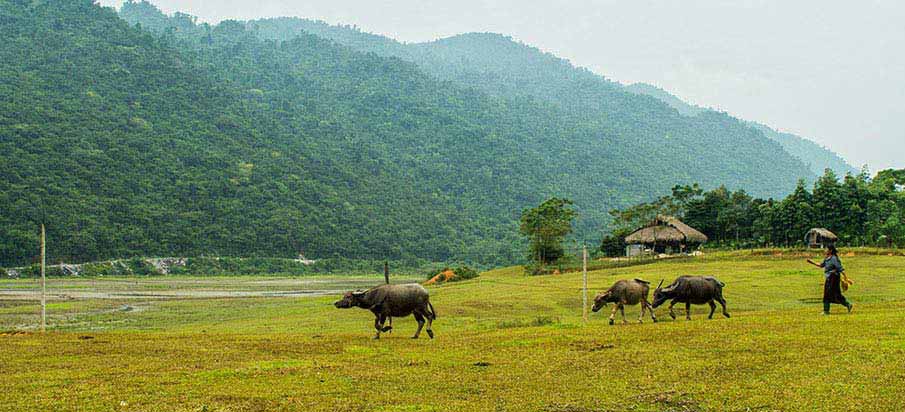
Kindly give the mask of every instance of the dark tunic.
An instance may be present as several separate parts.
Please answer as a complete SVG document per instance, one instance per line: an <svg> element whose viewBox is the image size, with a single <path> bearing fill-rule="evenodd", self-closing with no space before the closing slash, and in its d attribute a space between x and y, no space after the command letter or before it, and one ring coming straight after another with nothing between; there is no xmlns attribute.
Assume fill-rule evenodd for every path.
<svg viewBox="0 0 905 412"><path fill-rule="evenodd" d="M847 305L847 299L842 295L841 286L841 274L844 270L838 257L834 255L827 258L819 265L825 269L825 279L823 301L825 303L830 303L834 304Z"/></svg>

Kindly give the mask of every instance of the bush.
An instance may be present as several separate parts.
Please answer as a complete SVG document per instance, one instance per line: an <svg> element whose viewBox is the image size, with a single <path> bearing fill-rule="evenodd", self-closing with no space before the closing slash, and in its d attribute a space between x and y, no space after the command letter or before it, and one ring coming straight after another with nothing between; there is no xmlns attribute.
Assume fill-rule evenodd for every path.
<svg viewBox="0 0 905 412"><path fill-rule="evenodd" d="M160 275L160 274L153 265L141 258L133 258L122 262L125 267L127 274L141 276Z"/></svg>
<svg viewBox="0 0 905 412"><path fill-rule="evenodd" d="M535 276L544 275L552 273L552 271L549 271L545 265L537 263L532 263L525 266L525 273L530 276Z"/></svg>
<svg viewBox="0 0 905 412"><path fill-rule="evenodd" d="M438 278L437 283L448 281L448 282L454 282L477 278L479 275L478 271L467 266L458 266L460 267L452 268L446 267L440 270L432 269L426 277L427 281L436 277ZM442 275L447 274L452 271L452 276L448 278Z"/></svg>
<svg viewBox="0 0 905 412"><path fill-rule="evenodd" d="M461 266L454 269L455 277L452 278L451 281L459 281L477 278L479 276L479 272L467 266Z"/></svg>

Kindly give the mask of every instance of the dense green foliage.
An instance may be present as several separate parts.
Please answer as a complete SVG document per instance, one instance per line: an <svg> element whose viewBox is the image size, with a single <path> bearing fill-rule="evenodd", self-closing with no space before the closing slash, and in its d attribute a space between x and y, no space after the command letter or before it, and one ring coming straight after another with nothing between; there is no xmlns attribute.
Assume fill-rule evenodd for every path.
<svg viewBox="0 0 905 412"><path fill-rule="evenodd" d="M11 184L3 191L2 262L7 265L27 263L36 254L35 220L47 220L51 261L81 261L132 255L185 255L294 256L301 250L315 258L340 256L353 259L461 259L483 264L517 260L517 226L510 212L516 204L533 199L524 183L507 176L537 177L513 157L494 159L519 147L502 138L515 133L493 118L496 110L475 94L446 88L402 62L356 53L310 35L278 45L259 40L237 25L222 24L204 36L205 49L180 49L172 35L161 39L129 26L110 12L83 1L25 5L3 2L4 36L2 71L14 82L3 91L4 179ZM496 195L503 201L474 203Z"/></svg>
<svg viewBox="0 0 905 412"><path fill-rule="evenodd" d="M619 255L618 237L652 220L658 214L675 215L708 236L712 244L739 247L764 246L795 246L803 244L806 232L813 228L827 228L839 237L841 246L863 245L885 247L905 246L905 170L885 170L870 180L866 174L846 175L841 181L832 170L827 169L824 175L818 179L811 192L801 181L793 193L781 200L766 200L754 198L742 190L732 192L723 187L706 192L698 186L676 186L671 196L665 196L655 201L612 212L620 229L602 242L601 251L609 255Z"/></svg>
<svg viewBox="0 0 905 412"><path fill-rule="evenodd" d="M0 266L17 266L35 262L38 222L47 223L49 260L73 262L144 256L195 256L296 257L300 251L314 259L396 260L411 268L423 260L487 265L521 261L523 246L518 234L518 211L551 196L571 197L582 217L576 226L582 239L596 238L611 218L603 211L651 199L650 194L667 192L672 183L702 182L705 186L747 187L759 194L783 194L808 170L776 145L731 118L716 114L689 120L652 98L636 96L597 76L499 36L466 36L453 41L412 48L384 39L385 53L367 53L297 30L291 36L266 22L199 24L183 13L168 18L147 3L126 2L121 14L138 28L88 0L0 1L0 158ZM434 65L407 62L389 54L388 49L437 49ZM473 63L446 64L463 53L474 56ZM527 73L539 73L519 95ZM330 28L356 38L355 30ZM268 30L286 38L265 39ZM537 64L518 65L520 58L529 58ZM494 60L501 47L512 52ZM558 91L550 100L537 94Z"/></svg>
<svg viewBox="0 0 905 412"><path fill-rule="evenodd" d="M626 252L627 245L624 239L631 233L631 229L621 228L609 234L604 236L599 247L599 251L605 256L614 257L623 256Z"/></svg>
<svg viewBox="0 0 905 412"><path fill-rule="evenodd" d="M844 175L850 173L857 173L857 171L836 153L812 141L790 133L779 132L768 126L758 123L748 121L747 125L761 132L767 137L782 145L786 151L808 165L815 176L819 176L827 169L831 169L839 175ZM643 83L636 83L625 87L627 91L654 97L662 101L678 111L681 115L694 117L712 110L686 103L674 95L658 87Z"/></svg>
<svg viewBox="0 0 905 412"><path fill-rule="evenodd" d="M479 272L476 270L467 266L460 266L453 269L455 276L449 280L454 281L462 281L472 279L479 277Z"/></svg>
<svg viewBox="0 0 905 412"><path fill-rule="evenodd" d="M458 282L473 279L479 277L480 273L476 270L466 265L458 266L453 268L445 267L441 270L434 270L427 272L426 279L431 280L436 278L436 282L442 283L445 282ZM452 272L454 276L447 278L441 275L448 271ZM437 275L439 271L440 275Z"/></svg>
<svg viewBox="0 0 905 412"><path fill-rule="evenodd" d="M543 265L555 262L564 256L566 251L563 245L566 236L573 232L573 222L578 215L572 208L573 202L567 199L553 198L547 199L537 207L523 210L521 217L520 233L529 239L528 260L534 264Z"/></svg>

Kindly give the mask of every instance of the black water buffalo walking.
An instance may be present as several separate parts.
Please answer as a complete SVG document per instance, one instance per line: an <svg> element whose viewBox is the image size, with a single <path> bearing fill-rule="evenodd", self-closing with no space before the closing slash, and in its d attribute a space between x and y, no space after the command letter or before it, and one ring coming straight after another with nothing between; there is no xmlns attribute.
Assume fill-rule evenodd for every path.
<svg viewBox="0 0 905 412"><path fill-rule="evenodd" d="M649 287L649 282L639 279L631 280L619 280L605 292L596 296L594 300L593 312L597 312L608 303L615 303L609 321L610 325L614 324L614 319L617 309L621 312L623 323L627 323L625 318L624 305L632 305L641 304L641 313L638 320L640 324L643 320L645 310L649 310L653 322L657 322L653 309L648 301Z"/></svg>
<svg viewBox="0 0 905 412"><path fill-rule="evenodd" d="M381 332L389 332L393 326L384 326L386 319L392 317L402 317L413 315L418 323L418 329L412 338L417 339L427 319L427 332L430 338L433 339L432 323L436 318L436 313L430 301L428 292L424 287L418 284L405 284L403 285L383 285L364 291L346 292L340 300L334 303L335 307L342 309L357 307L370 310L375 316L375 328L378 332L373 339L379 339Z"/></svg>
<svg viewBox="0 0 905 412"><path fill-rule="evenodd" d="M708 320L712 318L717 305L713 302L718 302L722 307L724 317L730 317L726 307L726 302L722 295L722 290L725 284L711 276L681 276L665 288L661 288L663 281L661 281L654 293L654 300L652 307L657 308L668 300L672 300L669 306L670 315L674 320L676 317L672 307L677 303L685 303L686 309L686 319L690 320L690 305L710 304L711 310Z"/></svg>

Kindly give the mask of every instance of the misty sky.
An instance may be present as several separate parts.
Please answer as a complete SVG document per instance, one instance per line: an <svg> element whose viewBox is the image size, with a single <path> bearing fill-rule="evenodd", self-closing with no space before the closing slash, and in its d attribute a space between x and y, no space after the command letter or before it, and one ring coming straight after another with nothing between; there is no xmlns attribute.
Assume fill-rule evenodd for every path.
<svg viewBox="0 0 905 412"><path fill-rule="evenodd" d="M855 166L867 164L874 170L890 167L905 168L905 1L893 0L772 0L684 0L680 1L606 0L446 0L150 0L166 12L183 11L212 23L229 18L246 19L281 16L295 16L356 25L365 31L386 35L407 42L418 42L474 31L503 33L567 59L621 83L645 82L657 85L692 103L718 108L739 117L805 136L837 151ZM100 0L100 4L118 6L123 0Z"/></svg>

